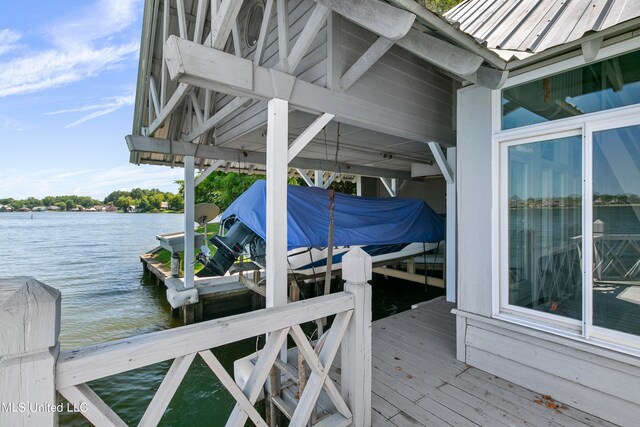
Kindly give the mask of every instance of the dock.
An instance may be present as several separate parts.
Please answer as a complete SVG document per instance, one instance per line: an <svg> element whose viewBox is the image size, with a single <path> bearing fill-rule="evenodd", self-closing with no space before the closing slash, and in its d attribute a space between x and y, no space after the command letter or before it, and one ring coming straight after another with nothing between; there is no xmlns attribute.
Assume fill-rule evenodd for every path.
<svg viewBox="0 0 640 427"><path fill-rule="evenodd" d="M372 425L377 427L402 426L562 426L566 427L583 426L600 426L611 427L615 425L557 401L551 396L537 393L460 362L455 357L455 317L451 312L455 305L447 302L441 297L419 305L414 309L373 322L372 329Z"/></svg>

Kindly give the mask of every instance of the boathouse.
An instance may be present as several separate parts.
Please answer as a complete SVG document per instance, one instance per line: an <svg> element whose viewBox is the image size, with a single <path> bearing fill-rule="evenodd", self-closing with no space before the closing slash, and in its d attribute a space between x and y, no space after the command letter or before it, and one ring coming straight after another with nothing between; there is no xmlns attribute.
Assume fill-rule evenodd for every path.
<svg viewBox="0 0 640 427"><path fill-rule="evenodd" d="M86 383L168 359L174 362L141 420L141 425L157 425L194 358L199 355L237 401L227 425L268 425L254 407L269 377L269 407L290 419L290 425L359 426L540 425L635 426L640 417L640 7L633 1L467 0L440 18L413 0L146 0L133 130L126 138L132 163L185 168L185 252L184 305L197 300L192 266L195 186L213 170L263 171L267 176L266 309L57 354L55 330L3 351L22 363L44 355L24 379L16 368L0 366L3 378L14 378L23 395L54 400L56 390L73 404L89 403L86 417L96 425L123 425L122 421ZM420 305L414 310L371 323L371 259L356 249L344 257L345 291L298 302L287 302L287 177L292 174L325 189L335 179L355 180L360 194L422 197L447 217L445 299ZM269 337L247 379L232 378L208 349L268 332ZM50 325L59 320L59 292L30 281L21 295L25 313L7 320ZM336 317L321 348L313 348L299 325L331 315ZM295 361L281 348L290 335L297 345ZM33 328L15 327L9 333L21 336ZM54 415L38 421L53 426ZM23 381L39 382L38 390Z"/></svg>

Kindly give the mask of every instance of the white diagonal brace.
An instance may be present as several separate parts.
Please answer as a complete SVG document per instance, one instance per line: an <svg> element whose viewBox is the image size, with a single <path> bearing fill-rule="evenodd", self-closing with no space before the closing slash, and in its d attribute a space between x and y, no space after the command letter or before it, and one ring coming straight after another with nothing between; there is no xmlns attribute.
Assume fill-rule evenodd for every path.
<svg viewBox="0 0 640 427"><path fill-rule="evenodd" d="M265 4L263 15L263 19L260 30L258 40L256 46L253 60L254 64L259 65L261 64L263 55L266 47L266 43L268 38L268 34L269 24L272 17L274 9L273 5L275 0L267 0Z"/></svg>
<svg viewBox="0 0 640 427"><path fill-rule="evenodd" d="M156 392L151 402L148 406L141 420L137 427L157 426L188 370L192 362L195 357L196 353L193 353L175 358L169 370L165 376L160 386Z"/></svg>
<svg viewBox="0 0 640 427"><path fill-rule="evenodd" d="M186 136L185 140L190 142L192 141L217 125L228 116L232 114L249 101L249 98L243 97L237 97L229 102L222 108L212 116L200 124Z"/></svg>
<svg viewBox="0 0 640 427"><path fill-rule="evenodd" d="M149 78L149 93L151 98L154 111L154 112L156 116L160 113L161 109L160 104L158 97L158 93L154 77L151 75Z"/></svg>
<svg viewBox="0 0 640 427"><path fill-rule="evenodd" d="M194 91L190 91L190 98L192 103L193 109L195 112L198 125L202 125L202 124L204 120L202 111L200 108L199 102L196 95Z"/></svg>
<svg viewBox="0 0 640 427"><path fill-rule="evenodd" d="M219 159L213 162L210 166L195 179L195 186L199 185L199 184L207 178L210 174L216 170L226 162L226 161L227 160Z"/></svg>
<svg viewBox="0 0 640 427"><path fill-rule="evenodd" d="M395 41L403 37L410 29L415 19L415 15L402 9L390 5L380 0L362 0L358 1L348 0L314 0L318 3L330 8L332 10L359 25L381 36Z"/></svg>
<svg viewBox="0 0 640 427"><path fill-rule="evenodd" d="M288 335L289 328L285 328L271 333L264 347L261 351L260 355L243 389L243 393L252 405L256 401L270 371ZM247 419L247 414L237 403L226 423L226 427L243 427Z"/></svg>
<svg viewBox="0 0 640 427"><path fill-rule="evenodd" d="M179 34L180 38L187 38L187 29L186 16L185 11L184 0L176 0L177 16L179 28Z"/></svg>
<svg viewBox="0 0 640 427"><path fill-rule="evenodd" d="M207 16L206 12L207 6L210 2L210 0L198 0L196 15L196 19L193 38L193 41L197 43L201 43L204 30L204 26Z"/></svg>
<svg viewBox="0 0 640 427"><path fill-rule="evenodd" d="M276 67L288 73L293 74L311 45L319 31L324 24L330 12L330 8L317 3L314 9L287 58L286 63L279 63Z"/></svg>
<svg viewBox="0 0 640 427"><path fill-rule="evenodd" d="M433 141L428 143L428 145L445 179L448 184L453 184L455 181L455 177L450 167L447 162L446 157L445 157L439 144Z"/></svg>
<svg viewBox="0 0 640 427"><path fill-rule="evenodd" d="M335 180L338 175L338 173L333 171L325 181L322 186L323 189L327 189Z"/></svg>
<svg viewBox="0 0 640 427"><path fill-rule="evenodd" d="M298 155L307 144L321 131L334 116L333 114L325 113L319 117L297 137L288 149L288 160L289 162Z"/></svg>
<svg viewBox="0 0 640 427"><path fill-rule="evenodd" d="M242 0L224 0L221 4L217 11L216 17L211 26L211 46L215 49L222 50L234 24L243 2Z"/></svg>
<svg viewBox="0 0 640 427"><path fill-rule="evenodd" d="M109 427L126 427L127 425L91 388L86 384L79 384L79 385L67 387L57 391L69 402L79 408L87 409L81 414L94 425Z"/></svg>
<svg viewBox="0 0 640 427"><path fill-rule="evenodd" d="M380 176L380 180L391 197L395 197L397 196L396 185L397 182L395 178L392 178L388 179Z"/></svg>
<svg viewBox="0 0 640 427"><path fill-rule="evenodd" d="M305 170L297 168L296 170L300 176L305 182L308 185L306 186L313 187L314 185L314 183L306 172Z"/></svg>
<svg viewBox="0 0 640 427"><path fill-rule="evenodd" d="M279 63L286 63L289 53L289 46L290 42L289 37L289 25L288 4L288 0L277 0L277 20L278 42Z"/></svg>
<svg viewBox="0 0 640 427"><path fill-rule="evenodd" d="M210 350L199 352L199 353L202 358L215 374L223 385L232 396L241 408L253 422L256 426L263 427L267 427L267 423L262 418L251 402L247 398L243 392L227 372L223 366Z"/></svg>
<svg viewBox="0 0 640 427"><path fill-rule="evenodd" d="M191 86L185 83L180 83L174 92L171 97L167 102L164 107L153 122L148 128L148 135L152 135L162 124L177 107L181 102L188 94Z"/></svg>
<svg viewBox="0 0 640 427"><path fill-rule="evenodd" d="M232 28L232 36L234 48L234 54L239 57L243 57L242 52L240 36L240 32L237 20L233 23Z"/></svg>
<svg viewBox="0 0 640 427"><path fill-rule="evenodd" d="M343 75L340 80L340 85L343 90L347 90L349 88L372 66L394 45L394 42L384 37L379 37L365 52Z"/></svg>

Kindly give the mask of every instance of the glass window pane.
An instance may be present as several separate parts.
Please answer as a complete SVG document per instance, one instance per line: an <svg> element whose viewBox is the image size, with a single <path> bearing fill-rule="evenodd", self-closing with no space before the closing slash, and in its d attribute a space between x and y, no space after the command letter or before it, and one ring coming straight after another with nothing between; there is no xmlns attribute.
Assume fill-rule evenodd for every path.
<svg viewBox="0 0 640 427"><path fill-rule="evenodd" d="M581 233L582 229L582 169L581 136L575 136L508 147L509 174L508 179L509 211L508 221L509 243L509 291L508 298L509 304L576 319L582 319Z"/></svg>
<svg viewBox="0 0 640 427"><path fill-rule="evenodd" d="M592 64L503 90L502 95L502 129L509 129L534 124L640 103L640 51L638 51Z"/></svg>
<svg viewBox="0 0 640 427"><path fill-rule="evenodd" d="M593 232L594 260L593 283L593 324L599 326L640 336L640 125L621 128L593 133Z"/></svg>

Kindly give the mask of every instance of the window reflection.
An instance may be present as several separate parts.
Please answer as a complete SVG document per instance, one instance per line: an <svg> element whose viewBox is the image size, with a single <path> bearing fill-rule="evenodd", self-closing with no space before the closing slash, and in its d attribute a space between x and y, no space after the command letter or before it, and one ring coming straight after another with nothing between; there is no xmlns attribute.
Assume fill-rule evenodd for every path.
<svg viewBox="0 0 640 427"><path fill-rule="evenodd" d="M593 216L594 220L593 239L593 324L599 326L640 336L640 126L631 126L593 133Z"/></svg>
<svg viewBox="0 0 640 427"><path fill-rule="evenodd" d="M508 187L509 201L509 304L576 319L582 319L582 279L580 263L581 256L582 204L581 191L582 183L581 136L570 137L508 147L509 175Z"/></svg>
<svg viewBox="0 0 640 427"><path fill-rule="evenodd" d="M640 51L591 64L583 67L503 90L502 109L502 129L508 129L560 119L640 103Z"/></svg>

